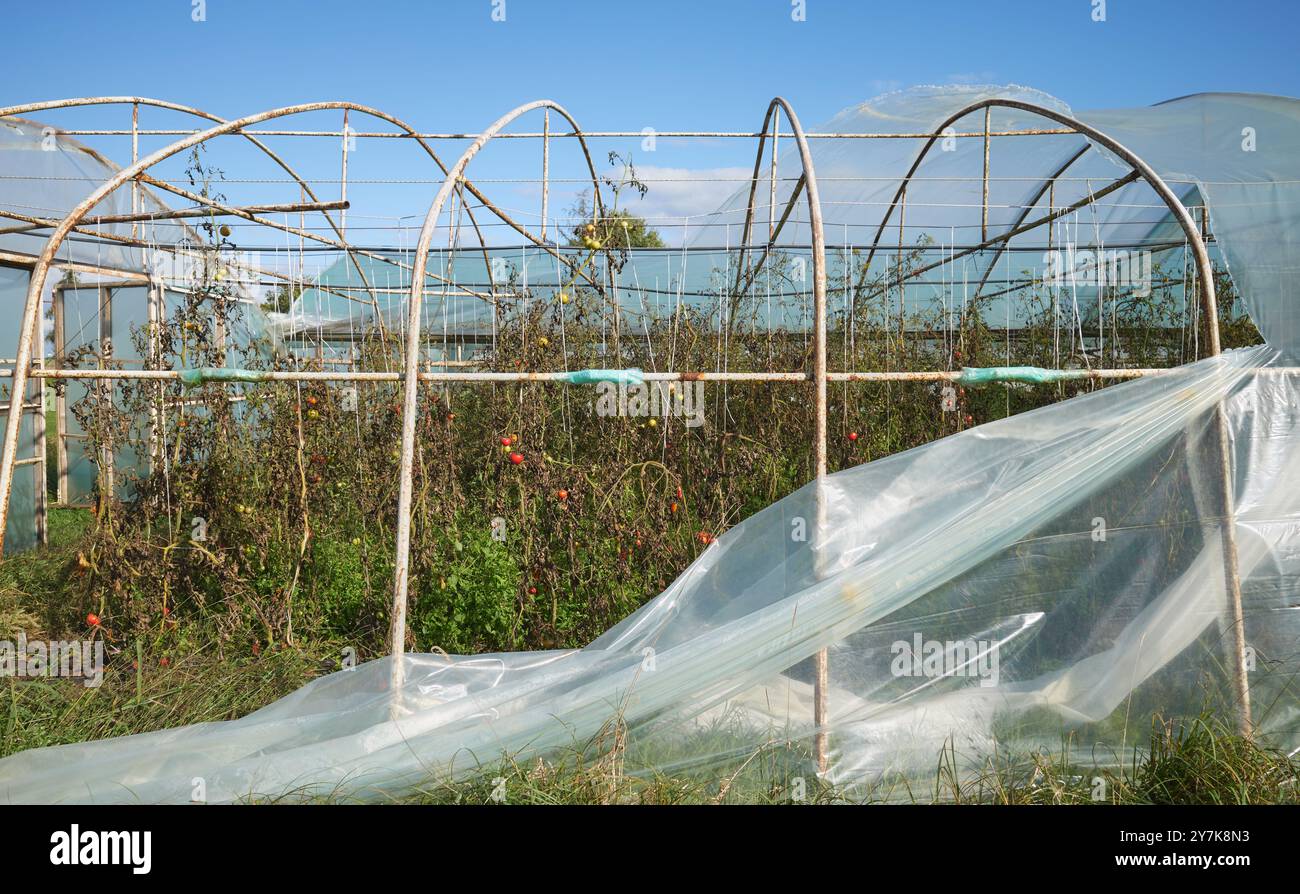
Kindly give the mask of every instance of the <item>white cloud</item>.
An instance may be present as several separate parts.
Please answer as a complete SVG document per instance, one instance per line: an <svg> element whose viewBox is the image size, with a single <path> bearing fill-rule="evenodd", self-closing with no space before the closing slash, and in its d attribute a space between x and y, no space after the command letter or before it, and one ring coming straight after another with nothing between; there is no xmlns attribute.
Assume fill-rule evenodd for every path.
<svg viewBox="0 0 1300 894"><path fill-rule="evenodd" d="M619 203L619 207L647 220L650 226L658 231L667 245L681 245L684 231L691 240L698 234L698 228L715 219L709 216L734 194L748 187L753 167L730 166L706 168L669 167L643 164L638 161L636 168L637 178L648 186L645 198L639 198L635 190L625 189ZM497 205L523 224L536 229L541 190L538 184L516 185L514 201L502 201L497 196ZM550 205L552 218L565 216L582 189L581 183L571 183L560 189L552 186ZM494 227L489 240L509 236L502 227ZM606 202L610 201L609 189L602 187L602 193ZM765 208L765 194L759 203Z"/></svg>
<svg viewBox="0 0 1300 894"><path fill-rule="evenodd" d="M681 244L683 218L690 217L691 228L707 223L707 218L701 217L716 210L733 194L747 187L753 168L739 167L699 168L667 167L638 164L637 176L650 188L644 199L625 199L623 206L629 211L645 218L660 232L667 244Z"/></svg>

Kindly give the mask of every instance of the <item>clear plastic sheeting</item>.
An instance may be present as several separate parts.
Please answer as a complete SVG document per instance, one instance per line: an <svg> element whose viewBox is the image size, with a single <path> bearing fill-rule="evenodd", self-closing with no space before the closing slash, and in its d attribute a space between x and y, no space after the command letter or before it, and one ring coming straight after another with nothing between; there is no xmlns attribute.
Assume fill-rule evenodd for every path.
<svg viewBox="0 0 1300 894"><path fill-rule="evenodd" d="M26 391L26 407L19 432L17 460L20 464L15 468L9 513L6 524L4 550L6 555L33 548L38 540L38 513L44 508L40 500L44 465L38 461L43 455L44 420L42 411L41 386L39 382L29 382ZM0 307L22 301L28 289L29 275L26 269L0 265ZM11 367L17 352L19 328L16 321L7 327L0 323L0 366ZM0 429L4 426L8 414L11 389L10 380L0 377Z"/></svg>
<svg viewBox="0 0 1300 894"><path fill-rule="evenodd" d="M591 288L587 277L605 285L629 332L639 334L683 309L716 319L736 276L737 251L733 248L631 249L623 267L611 271L588 250L561 246L542 248L533 246L509 249L488 248L486 261L481 248L441 249L430 253L427 269L428 280L422 310L422 328L433 352L443 347L438 339L488 342L506 313L526 313L533 301L551 301L560 292ZM390 332L405 329L411 258L394 251L386 261L367 256L341 257L319 274L285 312L270 314L272 332L289 345L323 339L345 344L360 340L379 323ZM773 328L806 329L810 321L811 278L777 274L767 276L751 290L762 298L754 307L755 323ZM807 250L799 253L803 271L810 269ZM832 258L832 269L841 271L835 281L843 281L842 264ZM495 287L498 299L495 308L492 298Z"/></svg>
<svg viewBox="0 0 1300 894"><path fill-rule="evenodd" d="M251 338L263 336L267 328L255 271L250 266L255 259L224 245L211 262L203 256L210 252L202 235L192 226L174 219L110 223L95 221L96 216L129 215L132 211L132 189L128 184L110 193L86 215L80 226L95 232L73 232L63 242L53 263L56 272L61 264L77 264L100 268L103 276L111 279L120 274L140 274L162 282L171 290L182 293L201 282L205 266L221 268L217 276L241 305L239 316L245 320ZM0 216L4 223L0 237L0 251L32 261L42 252L52 229L47 222L62 220L92 192L121 169L94 150L44 124L19 118L0 120L0 211L11 212L22 218ZM136 193L140 214L164 213L175 210L160 200L153 190L137 184ZM21 299L13 312L14 325L21 318ZM78 274L83 283L92 276L84 271Z"/></svg>
<svg viewBox="0 0 1300 894"><path fill-rule="evenodd" d="M10 512L6 525L5 554L20 552L35 547L38 540L37 515L40 510L40 494L42 465L30 461L35 457L35 421L40 414L28 413L24 417L19 433L20 452L19 461L28 460L15 469L10 502ZM8 411L0 411L0 425L4 422Z"/></svg>
<svg viewBox="0 0 1300 894"><path fill-rule="evenodd" d="M1128 264L1176 298L1169 324L1196 303L1185 236L1161 198L1141 179L1108 192L1130 168L1080 133L1046 133L1065 127L1034 112L995 106L987 114L990 132L1036 131L1033 135L992 136L989 144L987 204L984 197L984 109L953 120L927 151L928 137L811 140L824 222L830 307L835 311L862 301L881 301L885 316L926 308L975 309L989 322L1014 328L1024 323L1025 292L1047 282L1066 293L1070 314L1086 318L1113 282L1098 282L1098 266L1124 273L1129 290L1145 291ZM810 131L853 134L930 134L963 109L992 97L1029 103L1080 119L1143 157L1186 206L1208 206L1212 257L1228 266L1249 312L1269 343L1295 359L1300 353L1300 312L1286 296L1300 278L1300 102L1288 98L1241 94L1197 94L1150 107L1078 113L1056 97L1025 87L949 86L914 88L887 94L845 110ZM753 266L762 253L770 225L782 218L803 172L798 152L782 151L773 195L766 153L755 192L749 251L741 254L750 189L742 186L715 212L690 221L685 250L633 249L614 279L614 302L633 327L678 306L708 309L737 282L737 265ZM423 327L430 335L483 336L492 330L491 286L546 299L573 277L548 251L534 247L490 250L491 278L479 247L436 250L430 255ZM340 259L276 321L276 332L358 337L378 316L390 329L404 326L410 256L393 252L392 262ZM760 325L806 330L811 286L807 262L811 235L806 199L801 190L762 270L749 285ZM1004 243L977 246L1024 223L1080 204L1077 210ZM953 255L954 262L898 284L892 274L899 268L932 264ZM557 245L553 250L579 261L584 253ZM924 151L923 159L899 196L909 171ZM396 291L370 293L366 284ZM866 276L858 269L870 257Z"/></svg>
<svg viewBox="0 0 1300 894"><path fill-rule="evenodd" d="M120 169L94 150L42 123L16 118L0 120L0 176L4 183L0 209L44 221L62 219L94 190ZM145 271L153 262L144 248L73 232L57 254L60 261L96 265L116 271ZM85 224L100 232L119 237L132 236L132 223L93 223L94 216L123 215L132 213L132 189L126 187L116 190L91 209ZM38 257L52 229L31 224L25 231L0 233L0 250ZM172 219L141 223L142 239L166 247L195 241L194 231ZM137 191L142 211L169 211L151 190L142 187ZM5 229L23 226L18 220L5 218Z"/></svg>
<svg viewBox="0 0 1300 894"><path fill-rule="evenodd" d="M148 296L158 290L164 320L191 289L211 285L203 280L212 276L231 300L225 327L228 346L262 350L268 331L256 270L229 245L213 252L195 228L173 219L104 223L93 219L101 215L129 215L133 209L132 188L127 184L104 198L62 243L46 281L43 301L50 302L58 284L64 300L64 354L86 347L94 356L86 363L99 366L105 359L102 335L111 342L114 360L129 368L143 365L136 341L148 327ZM51 221L61 221L95 189L116 174L120 168L94 150L44 124L20 118L0 120L0 311L0 368L11 369L17 350L18 334L32 269L52 230ZM42 509L42 464L25 462L41 456L44 427L39 407L33 407L21 433L5 540L6 555L37 544L37 515ZM62 490L72 506L90 503L99 471L89 452L74 409L99 387L75 380L67 385L59 448L66 462L66 485ZM145 214L171 212L152 190L136 184L136 209ZM117 451L117 468L146 467L149 459L138 444ZM41 400L41 381L31 381L27 389L33 405ZM108 310L107 324L101 327L101 299ZM33 347L42 351L49 328ZM7 379L0 379L0 395L7 395ZM112 283L101 297L100 282ZM231 363L240 359L232 349Z"/></svg>
<svg viewBox="0 0 1300 894"><path fill-rule="evenodd" d="M1288 749L1300 744L1300 620L1294 612L1300 545L1300 419L1289 374L1267 368L1269 348L1241 350L984 426L811 483L726 532L662 594L580 651L456 656L406 655L406 683L396 699L388 690L389 658L332 674L243 719L23 753L0 762L0 796L11 801L186 801L198 776L214 802L285 793L377 798L489 768L505 756L524 761L572 749L608 747L602 733L621 723L628 772L684 772L694 767L736 766L758 750L784 748L806 772L813 727L808 657L829 646L831 782L887 795L933 774L945 746L972 767L1008 751L1061 747L1062 735L1089 761L1116 762L1145 735L1151 712L1179 715L1235 705L1230 602L1223 572L1223 495L1216 408L1226 413L1247 640L1257 657L1249 679L1260 738Z"/></svg>
<svg viewBox="0 0 1300 894"><path fill-rule="evenodd" d="M1053 96L1024 87L950 86L913 88L890 93L845 110L813 131L849 133L932 133L964 108L992 98L1030 103L1079 119L1140 156L1186 205L1203 203L1208 209L1216 256L1226 262L1248 311L1267 341L1293 361L1300 357L1300 308L1294 296L1300 277L1300 102L1292 98L1238 93L1199 93L1143 108L1075 112ZM828 243L854 245L862 255L876 248L872 272L888 271L901 253L928 246L931 253L958 251L1004 233L1023 219L1032 221L1094 195L1126 174L1130 167L1081 134L992 137L989 148L987 229L984 224L984 141L980 136L941 138L930 147L899 201L898 190L928 141L924 138L815 140L811 143ZM1049 276L1047 252L1149 251L1167 270L1182 270L1184 236L1152 188L1139 179L1056 221L1050 242L1046 225L1012 239L1006 252L991 246L961 261L966 283L991 273L1015 274L1027 283ZM794 153L782 153L774 206L769 200L765 168L757 191L754 234L766 234L770 205L779 219L794 190L802 166ZM735 193L694 239L714 245L725 231L734 245L743 232L749 189ZM990 132L1055 129L1062 125L1035 113L996 105L988 114ZM811 240L806 202L800 197L777 241L782 246L806 246ZM953 121L943 132L981 135L986 115L981 108ZM1069 276L1065 285L1078 303L1095 297L1098 285L1087 276ZM1001 302L984 310L990 319L1001 319L1007 309ZM909 285L907 301L927 290Z"/></svg>
<svg viewBox="0 0 1300 894"><path fill-rule="evenodd" d="M1300 102L1286 97L1232 93L1208 93L1176 99L1146 109L1088 113L1086 120L1149 162L1165 178L1197 184L1209 210L1212 228L1234 281L1256 325L1267 341L1293 362L1300 359L1300 303L1295 299L1300 282Z"/></svg>
<svg viewBox="0 0 1300 894"><path fill-rule="evenodd" d="M810 140L828 243L847 243L868 251L882 222L894 224L879 244L888 250L898 247L898 209L891 207L907 173L928 142L928 137ZM905 250L928 238L936 243L978 243L982 227L984 150L982 137L954 137L935 142L907 187L904 239ZM1030 103L1069 115L1068 105L1038 90L1018 87L915 87L884 95L845 110L809 131L855 134L931 134L956 112L983 100L996 97ZM988 221L990 234L1007 230L1044 180L1088 142L1079 134L993 138L990 151ZM802 167L798 153L781 148L774 203L769 193L769 139L756 190L753 243L765 244L770 216L779 221L796 188ZM741 241L750 188L740 188L694 236L696 243L717 244L725 227L734 242ZM1042 116L1016 109L993 108L989 122L991 132L1054 129L1060 126ZM809 245L811 238L806 200L801 189L787 222L777 238L777 245ZM1086 194L1086 187L1072 178L1087 175L1072 167L1055 201L1060 208ZM981 109L951 123L952 134L983 133L985 113ZM1113 167L1106 161L1091 166L1098 187L1114 177ZM1103 235L1116 242L1116 223L1102 218ZM1134 186L1129 196L1150 192Z"/></svg>
<svg viewBox="0 0 1300 894"><path fill-rule="evenodd" d="M1300 747L1300 428L1294 351L1300 332L1293 291L1300 209L1294 189L1300 128L1294 100L1212 95L1139 110L1083 116L1143 156L1185 197L1206 200L1220 251L1268 346L1234 351L989 424L813 482L725 532L659 596L580 650L467 656L406 655L403 688L390 692L390 658L331 674L242 719L25 752L0 761L0 801L189 801L200 778L209 802L284 795L382 799L514 761L620 748L621 767L632 773L732 773L759 752L780 752L791 775L812 774L814 735L828 735L829 782L865 796L902 799L927 788L942 760L961 773L1041 749L1067 753L1083 766L1127 765L1148 736L1152 716L1240 715L1248 694L1257 740L1294 754ZM1004 232L1026 208L1061 207L1126 173L1104 152L1088 150L1049 200L1033 196L1086 142L1069 134L999 139L990 160L990 232ZM816 141L816 165L828 227L856 234L839 242L867 246L920 144L916 140ZM903 252L928 237L951 253L980 230L981 140L962 139L936 155L910 190ZM884 97L840 115L827 130L931 131L954 111L994 94L1066 109L1049 97L1019 88L927 88ZM1183 240L1147 187L1134 183L1056 233L1093 248ZM284 332L366 324L358 302L338 313L323 289L302 295ZM829 650L828 722L814 728L812 656ZM468 251L437 271L461 283L487 281ZM1045 126L1038 116L995 108L992 130ZM808 240L799 205L782 237L797 248ZM636 263L619 272L624 282L646 285L655 277ZM744 215L743 195L716 216L738 228ZM938 285L956 291L987 269L979 265ZM1243 149L1245 127L1258 127L1258 151ZM672 285L680 294L689 274L679 266ZM401 309L400 294L378 312ZM778 205L794 185L785 177Z"/></svg>

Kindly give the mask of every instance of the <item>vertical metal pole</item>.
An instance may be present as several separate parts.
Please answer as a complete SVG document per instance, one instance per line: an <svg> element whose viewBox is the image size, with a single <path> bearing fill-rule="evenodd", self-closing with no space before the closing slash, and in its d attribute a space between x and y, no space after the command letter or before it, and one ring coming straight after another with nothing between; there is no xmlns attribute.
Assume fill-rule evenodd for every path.
<svg viewBox="0 0 1300 894"><path fill-rule="evenodd" d="M1237 724L1242 736L1249 738L1253 731L1246 653L1247 645L1245 637L1244 618L1235 529L1234 493L1229 434L1226 414L1222 401L1216 407L1216 432L1219 452L1223 494L1222 548L1225 576L1230 598L1231 627L1233 632L1234 684L1237 701Z"/></svg>
<svg viewBox="0 0 1300 894"><path fill-rule="evenodd" d="M769 247L774 237L775 229L775 210L777 191L777 178L779 135L779 115L774 114L772 125L772 147L770 161L769 229L768 242Z"/></svg>
<svg viewBox="0 0 1300 894"><path fill-rule="evenodd" d="M340 202L347 203L347 187L348 153L350 134L348 122L348 116L349 110L344 109L341 163L341 179ZM343 207L340 214L340 229L339 236L340 240L346 241L346 224L347 208Z"/></svg>
<svg viewBox="0 0 1300 894"><path fill-rule="evenodd" d="M827 463L826 424L827 420L826 405L825 370L823 365L822 374L816 381L816 427L819 433L815 436L816 498L816 527L817 547L821 550L827 523L827 496L824 491ZM828 718L829 663L827 649L823 648L814 656L814 722L815 726L814 755L818 773L825 773L829 765L827 724ZM820 355L820 363L825 364L823 329L818 328L819 335L815 340L815 353ZM822 573L820 554L816 554L814 575L820 578ZM814 316L817 316L815 299Z"/></svg>
<svg viewBox="0 0 1300 894"><path fill-rule="evenodd" d="M1058 305L1058 292L1054 283L1049 286L1052 299L1053 343L1053 366L1059 366L1060 362L1059 352L1060 348ZM1047 252L1050 257L1054 249L1054 220L1051 216L1054 212L1054 193L1055 179L1048 187L1048 211ZM1059 269L1059 265L1053 263L1053 274Z"/></svg>
<svg viewBox="0 0 1300 894"><path fill-rule="evenodd" d="M823 289L814 287L814 336L815 422L814 450L816 485L816 541L817 547L815 575L820 578L824 572L821 565L828 523L828 496L825 492L827 469L827 434L828 428L826 366L826 318ZM827 731L829 676L828 650L824 648L815 654L814 714L815 732L814 751L818 773L824 773L828 768L828 735Z"/></svg>
<svg viewBox="0 0 1300 894"><path fill-rule="evenodd" d="M132 141L132 166L139 161L139 103L132 103ZM141 209L140 194L138 176L131 179L131 206L133 215L139 213ZM147 249L140 247L141 268L148 270L150 260L147 254ZM138 237L138 223L133 220L131 226L131 235L133 239ZM151 441L154 436L154 420L150 421L150 433ZM146 299L151 308L152 286L150 286L149 295ZM151 445L151 462L152 460L152 443ZM112 393L110 389L110 401Z"/></svg>
<svg viewBox="0 0 1300 894"><path fill-rule="evenodd" d="M1243 737L1251 738L1253 727L1247 667L1244 615L1235 531L1236 521L1230 433L1224 404L1222 400L1215 407L1215 430L1222 494L1221 543L1232 633L1232 651L1238 730ZM1204 241L1207 218L1203 207L1201 218L1202 236L1193 247L1196 252L1206 326L1209 357L1221 354L1220 332L1216 293Z"/></svg>
<svg viewBox="0 0 1300 894"><path fill-rule="evenodd" d="M101 369L108 368L107 363L114 355L112 340L113 334L112 304L113 289L101 285L98 289L99 325L99 365ZM105 437L105 443L100 452L100 467L107 491L101 495L101 500L111 501L116 492L115 479L114 444L110 437ZM111 405L115 388L111 380L106 380L98 385L100 390L99 399L102 404ZM101 503L101 507L106 507L109 503Z"/></svg>
<svg viewBox="0 0 1300 894"><path fill-rule="evenodd" d="M132 146L132 164L134 165L139 159L138 123L139 111L139 103L132 103L132 124L131 128ZM139 187L138 178L132 178L131 185L131 202L132 214L138 214L140 210ZM137 221L132 221L131 232L131 238L137 238L138 232L138 225ZM142 257L145 251L142 247L141 251ZM149 259L145 258L146 264Z"/></svg>
<svg viewBox="0 0 1300 894"><path fill-rule="evenodd" d="M549 194L549 109L544 113L542 151L542 190L540 238L542 242L546 241Z"/></svg>
<svg viewBox="0 0 1300 894"><path fill-rule="evenodd" d="M990 139L991 105L985 108L984 122L983 153L982 195L981 214L981 241L988 241L989 182L990 164Z"/></svg>
<svg viewBox="0 0 1300 894"><path fill-rule="evenodd" d="M34 422L34 443L37 461L36 502L36 518L38 543L48 544L48 504L46 422L46 387L44 379L37 379L38 397L37 403L39 416ZM35 353L34 357L37 368L44 369L46 365L46 354L41 330L43 321L39 315L34 322L33 337L39 346Z"/></svg>
<svg viewBox="0 0 1300 894"><path fill-rule="evenodd" d="M789 108L785 106L784 111L798 140L806 187L811 233L813 278L814 376L815 406L814 458L816 514L816 555L814 572L819 579L825 571L822 567L828 523L827 467L828 437L827 339L825 245L820 200L811 154L797 119ZM814 714L815 727L814 750L817 771L824 774L829 765L827 724L828 720L829 663L827 649L822 649L815 655Z"/></svg>
<svg viewBox="0 0 1300 894"><path fill-rule="evenodd" d="M815 527L812 541L814 552L814 576L820 580L824 572L825 533L828 527L828 497L826 492L828 419L827 394L827 331L825 243L820 201L812 154L797 117L784 98L776 97L769 106L767 115L778 116L782 111L788 120L799 152L809 213L813 275L813 332L814 344L813 373L815 417L813 434ZM814 654L814 754L817 772L824 773L829 765L827 724L829 680L828 651L823 649ZM761 148L753 172L742 250L748 244L761 159ZM772 134L778 133L775 121ZM775 230L768 235L770 244ZM775 138L772 152L776 154Z"/></svg>
<svg viewBox="0 0 1300 894"><path fill-rule="evenodd" d="M149 283L147 295L148 354L146 368L162 368L160 344L162 317L161 280L154 280ZM156 389L157 399L151 403L149 411L149 466L151 475L162 466L163 458L160 423L164 413L163 384L159 382Z"/></svg>
<svg viewBox="0 0 1300 894"><path fill-rule="evenodd" d="M906 209L906 187L904 187L899 203L898 253L896 266L898 282L899 308L899 357L900 365L903 361L903 350L905 343L904 261L904 232Z"/></svg>
<svg viewBox="0 0 1300 894"><path fill-rule="evenodd" d="M67 415L66 386L56 391L56 441L57 479L56 500L65 506L69 500L69 477L66 416ZM64 289L57 284L52 291L54 318L54 366L62 369L66 350L64 338Z"/></svg>

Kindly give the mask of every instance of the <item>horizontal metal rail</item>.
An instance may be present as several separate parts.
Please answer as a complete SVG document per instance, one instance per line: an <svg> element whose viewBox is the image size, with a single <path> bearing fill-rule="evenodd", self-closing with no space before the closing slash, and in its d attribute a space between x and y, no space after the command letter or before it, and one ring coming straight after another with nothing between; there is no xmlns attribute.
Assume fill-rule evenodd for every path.
<svg viewBox="0 0 1300 894"><path fill-rule="evenodd" d="M275 204L264 204L219 210L211 208L195 208L83 217L83 225L92 226L108 224L161 221L166 220L271 213L306 212L336 210L347 210L351 205L346 201ZM57 227L61 219L37 218L40 222L17 227L0 228L0 234L21 233L37 229Z"/></svg>
<svg viewBox="0 0 1300 894"><path fill-rule="evenodd" d="M752 139L763 137L762 133L730 131L660 131L650 129L637 131L606 131L577 133L572 131L503 133L496 135L496 139L593 138L723 138ZM230 135L354 138L472 140L478 137L477 133L438 132L420 133L357 131L268 129L233 130ZM71 136L187 136L201 131L190 129L56 129L57 134ZM941 134L950 138L981 138L985 137L1062 135L1077 134L1076 130L1068 128L1033 128L997 131L957 132ZM932 132L858 133L832 132L804 133L805 139L926 139L932 136ZM780 139L794 139L794 134L777 134Z"/></svg>
<svg viewBox="0 0 1300 894"><path fill-rule="evenodd" d="M643 381L680 382L804 382L814 378L810 372L735 372L682 371L678 372L643 372ZM505 383L530 382L569 384L570 371L530 372L420 372L417 380L428 382ZM257 371L262 381L279 382L345 381L366 382L404 382L405 374L400 372L277 370L273 371ZM51 369L31 369L29 377L41 379L68 379L181 380L181 370ZM963 370L942 371L827 372L827 380L842 382L920 382L961 381ZM1125 379L1170 375L1179 371L1181 367L1165 368L1108 368L1059 370L1078 380ZM1264 367L1252 372L1263 375L1300 375L1300 367ZM2 369L0 378L11 378L13 369ZM247 382L212 382L208 384L251 384Z"/></svg>

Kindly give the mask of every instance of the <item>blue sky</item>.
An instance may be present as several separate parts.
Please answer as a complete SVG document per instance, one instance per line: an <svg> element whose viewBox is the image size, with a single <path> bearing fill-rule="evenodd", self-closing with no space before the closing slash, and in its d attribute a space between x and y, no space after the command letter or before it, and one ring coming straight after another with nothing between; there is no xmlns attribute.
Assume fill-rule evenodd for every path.
<svg viewBox="0 0 1300 894"><path fill-rule="evenodd" d="M1294 49L1300 10L1295 0L1107 0L1105 22L1092 21L1094 0L806 1L806 21L793 21L791 0L656 0L652 2L505 0L505 21L493 21L494 0L460 0L340 2L336 0L206 0L206 22L192 21L193 0L134 0L127 2L6 2L0 104L79 95L135 94L171 99L231 117L283 104L342 98L383 108L422 129L477 131L510 107L543 96L564 104L587 129L755 129L771 96L785 95L809 128L843 108L890 89L932 83L1020 83L1054 94L1078 109L1142 105L1203 90L1256 91L1300 96L1300 71ZM661 147L650 167L723 170L751 164L753 145L736 141ZM349 173L360 178L429 172L409 146L373 151L368 143ZM337 175L337 146L286 137L275 146L314 177ZM378 216L420 213L436 187L418 185L373 192L367 210ZM479 177L532 175L536 153L523 155L520 147L490 148L473 170ZM49 122L66 126L126 126L128 115L122 108L46 115ZM181 125L182 119L146 112L144 127ZM122 142L86 140L119 159L130 148ZM251 176L242 155L213 161ZM296 122L301 127L339 126L336 115ZM527 202L528 190L520 188L512 199Z"/></svg>

